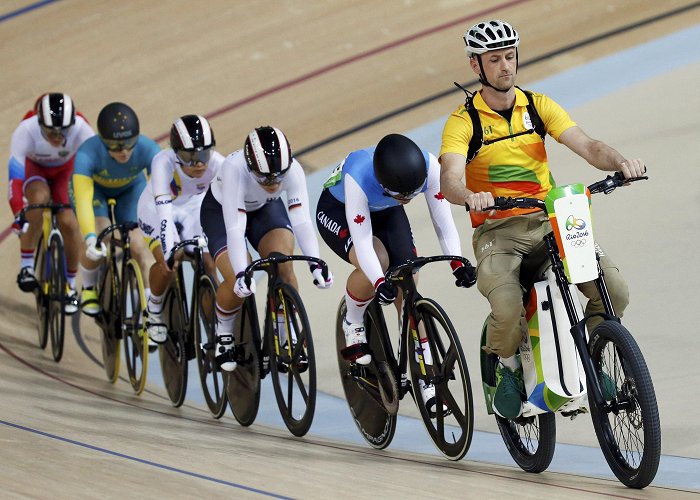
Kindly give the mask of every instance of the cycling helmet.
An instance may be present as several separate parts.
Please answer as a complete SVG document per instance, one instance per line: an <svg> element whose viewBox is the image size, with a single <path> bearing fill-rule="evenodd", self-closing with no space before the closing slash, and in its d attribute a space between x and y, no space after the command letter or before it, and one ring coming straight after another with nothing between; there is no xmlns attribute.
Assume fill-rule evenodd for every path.
<svg viewBox="0 0 700 500"><path fill-rule="evenodd" d="M66 129L75 124L75 109L71 97L62 93L47 93L42 96L39 101L37 107L37 114L40 125L45 128L57 130Z"/></svg>
<svg viewBox="0 0 700 500"><path fill-rule="evenodd" d="M391 196L409 199L417 195L425 183L427 175L427 166L423 151L410 139L400 134L389 134L380 140L374 152L373 161L374 173L376 178L387 193Z"/></svg>
<svg viewBox="0 0 700 500"><path fill-rule="evenodd" d="M244 154L247 166L250 171L262 180L261 184L274 184L280 182L281 178L290 168L292 161L291 147L284 133L277 128L269 126L263 126L255 129L247 136L244 147Z"/></svg>
<svg viewBox="0 0 700 500"><path fill-rule="evenodd" d="M103 140L112 141L124 141L137 138L140 132L138 117L132 108L125 104L120 102L113 102L103 107L97 118L97 126L99 134Z"/></svg>
<svg viewBox="0 0 700 500"><path fill-rule="evenodd" d="M187 165L192 165L198 162L207 163L210 158L212 149L216 144L214 134L207 119L200 115L184 115L175 121L171 127L170 136L170 146L174 150L181 161Z"/></svg>
<svg viewBox="0 0 700 500"><path fill-rule="evenodd" d="M476 24L466 31L463 37L466 45L466 52L469 57L482 54L489 51L513 47L517 49L520 39L518 33L510 24L500 20L492 20Z"/></svg>

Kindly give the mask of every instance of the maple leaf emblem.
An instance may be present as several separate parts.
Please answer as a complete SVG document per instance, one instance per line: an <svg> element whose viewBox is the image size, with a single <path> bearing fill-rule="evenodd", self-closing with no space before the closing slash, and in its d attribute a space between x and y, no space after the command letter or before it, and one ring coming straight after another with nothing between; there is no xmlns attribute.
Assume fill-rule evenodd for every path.
<svg viewBox="0 0 700 500"><path fill-rule="evenodd" d="M438 192L434 197L438 200L441 200L445 199L445 198L442 192Z"/></svg>
<svg viewBox="0 0 700 500"><path fill-rule="evenodd" d="M347 235L348 230L344 228L339 231L339 236L341 239L345 239Z"/></svg>
<svg viewBox="0 0 700 500"><path fill-rule="evenodd" d="M365 217L359 214L354 218L354 221L355 223L360 225L365 221Z"/></svg>

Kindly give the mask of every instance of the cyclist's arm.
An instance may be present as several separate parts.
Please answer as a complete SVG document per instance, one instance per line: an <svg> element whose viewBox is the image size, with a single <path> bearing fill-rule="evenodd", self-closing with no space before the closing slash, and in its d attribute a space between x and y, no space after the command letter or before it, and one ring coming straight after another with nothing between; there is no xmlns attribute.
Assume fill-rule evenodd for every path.
<svg viewBox="0 0 700 500"><path fill-rule="evenodd" d="M12 155L9 160L8 171L8 199L13 215L17 215L18 213L24 206L23 186L25 177L24 164L20 164Z"/></svg>
<svg viewBox="0 0 700 500"><path fill-rule="evenodd" d="M93 177L80 174L74 174L72 178L75 203L75 209L82 235L86 238L91 235L95 235L96 228L94 211L93 207L94 185Z"/></svg>
<svg viewBox="0 0 700 500"><path fill-rule="evenodd" d="M425 193L427 204L435 231L438 237L439 243L443 253L453 255L461 255L461 245L459 237L452 215L449 203L444 198L440 190L440 167L436 158L431 154L429 154L430 162L428 169L427 186Z"/></svg>
<svg viewBox="0 0 700 500"><path fill-rule="evenodd" d="M579 126L573 126L562 132L558 140L593 166L604 171L614 171L621 170L621 164L627 160L616 150L601 141L593 139L586 134Z"/></svg>
<svg viewBox="0 0 700 500"><path fill-rule="evenodd" d="M304 255L319 258L320 254L316 232L309 213L309 203L308 194L305 176L300 165L294 160L289 173L285 179L289 217L299 247Z"/></svg>
<svg viewBox="0 0 700 500"><path fill-rule="evenodd" d="M464 206L467 198L472 192L467 190L464 178L466 165L466 156L456 153L443 153L440 158L441 169L440 174L440 188L442 193L449 202L457 205Z"/></svg>
<svg viewBox="0 0 700 500"><path fill-rule="evenodd" d="M349 175L344 175L345 191L345 212L357 259L361 269L374 287L384 276L379 259L374 249L372 228L367 196L355 180Z"/></svg>
<svg viewBox="0 0 700 500"><path fill-rule="evenodd" d="M173 248L176 237L176 232L173 221L172 194L171 195L170 183L173 178L173 166L168 160L165 154L160 155L156 155L151 163L152 174L150 182L159 221L159 238L164 257L168 257L168 251Z"/></svg>
<svg viewBox="0 0 700 500"><path fill-rule="evenodd" d="M228 158L221 168L223 200L222 198L222 207L227 239L227 251L230 262L235 274L245 271L248 262L245 235L245 231L247 223L247 215L244 202L245 186L245 181L242 175L240 165Z"/></svg>

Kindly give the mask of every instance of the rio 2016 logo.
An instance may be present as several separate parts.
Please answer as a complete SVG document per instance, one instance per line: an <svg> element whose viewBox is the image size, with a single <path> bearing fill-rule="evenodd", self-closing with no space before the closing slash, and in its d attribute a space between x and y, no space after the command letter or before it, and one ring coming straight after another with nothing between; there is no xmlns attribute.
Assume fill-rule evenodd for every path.
<svg viewBox="0 0 700 500"><path fill-rule="evenodd" d="M581 230L585 229L586 225L585 221L581 219L577 219L574 215L569 215L565 223L565 227L567 231L571 231L573 229L577 230Z"/></svg>

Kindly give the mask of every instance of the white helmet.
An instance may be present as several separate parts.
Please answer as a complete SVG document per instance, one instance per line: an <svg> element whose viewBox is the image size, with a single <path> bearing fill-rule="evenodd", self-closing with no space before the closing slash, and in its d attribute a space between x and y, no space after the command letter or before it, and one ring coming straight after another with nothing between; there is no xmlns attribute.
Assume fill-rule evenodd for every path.
<svg viewBox="0 0 700 500"><path fill-rule="evenodd" d="M482 54L486 52L505 48L518 47L520 39L516 30L509 24L500 20L492 20L476 24L466 31L463 37L466 45L465 49L469 57Z"/></svg>

